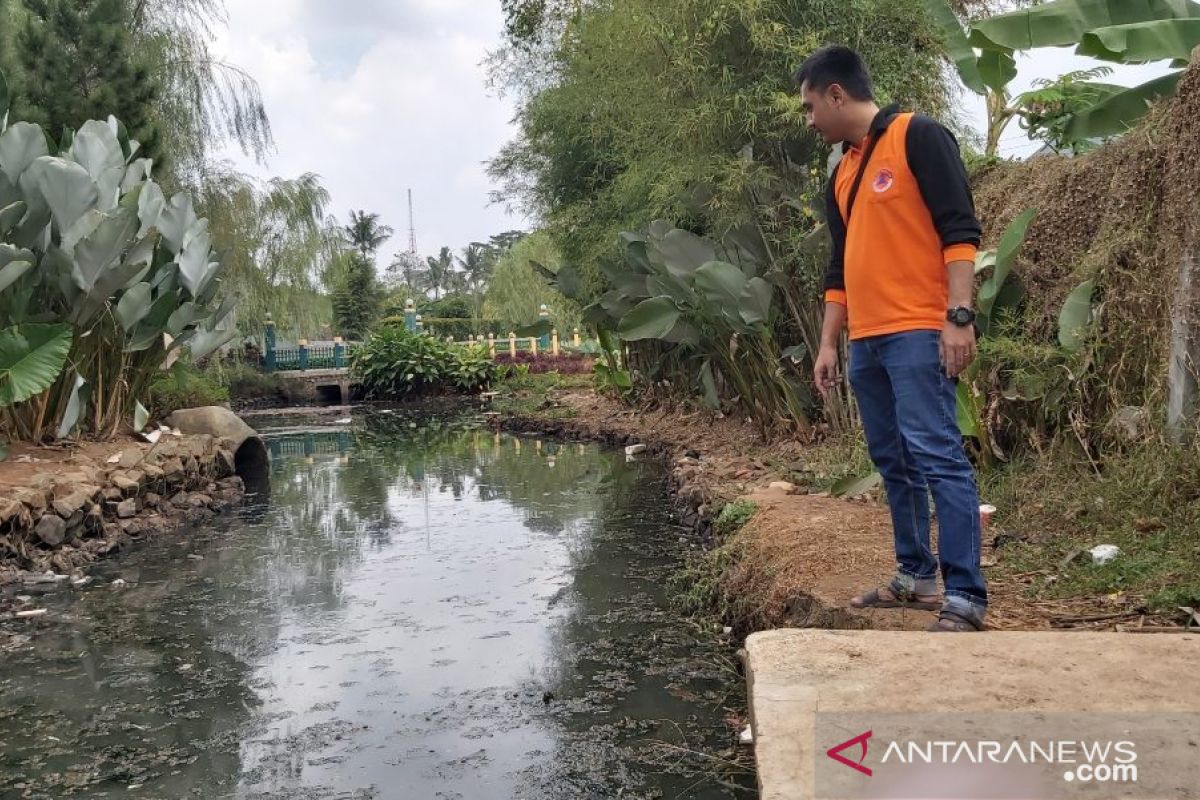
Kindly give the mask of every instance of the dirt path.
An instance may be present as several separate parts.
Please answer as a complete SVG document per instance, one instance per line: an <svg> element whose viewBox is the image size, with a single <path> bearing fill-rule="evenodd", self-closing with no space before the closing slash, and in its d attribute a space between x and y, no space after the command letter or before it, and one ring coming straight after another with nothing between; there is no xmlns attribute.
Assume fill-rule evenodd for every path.
<svg viewBox="0 0 1200 800"><path fill-rule="evenodd" d="M701 520L715 507L742 497L757 503L759 510L746 526L722 546L727 551L718 587L735 623L746 632L784 626L921 630L933 620L933 613L898 610L855 611L847 606L850 597L887 579L894 569L889 515L877 492L855 501L841 500L804 486L802 477L815 450L795 440L767 442L751 424L713 415L707 411L637 410L583 388L551 391L549 406L525 421L535 424L542 415L563 433L599 438L626 437L664 448L676 464L675 474L680 494L698 506ZM1000 527L994 527L985 537L983 557L991 595L989 628L1009 630L1029 630L1079 626L1094 630L1111 629L1116 623L1139 624L1136 618L1090 620L1115 611L1107 597L1049 601L1030 601L1028 587L1037 576L997 576L992 568L1005 554L991 545ZM794 488L772 487L772 483L794 481Z"/></svg>

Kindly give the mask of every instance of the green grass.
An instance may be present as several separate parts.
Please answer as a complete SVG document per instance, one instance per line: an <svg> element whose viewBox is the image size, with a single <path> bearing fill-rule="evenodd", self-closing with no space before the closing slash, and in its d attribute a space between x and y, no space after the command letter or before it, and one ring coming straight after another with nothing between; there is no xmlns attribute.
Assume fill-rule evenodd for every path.
<svg viewBox="0 0 1200 800"><path fill-rule="evenodd" d="M560 420L573 418L576 414L574 409L554 404L553 393L559 390L589 388L593 385L592 375L564 375L552 372L541 374L519 374L504 378L494 388L498 395L493 402L493 409L505 415L532 417L543 419Z"/></svg>
<svg viewBox="0 0 1200 800"><path fill-rule="evenodd" d="M999 508L993 527L1025 540L1002 546L998 576L1047 571L1033 586L1034 597L1059 598L1116 594L1144 598L1150 610L1170 613L1178 606L1200 606L1200 451L1175 449L1163 443L1148 443L1107 458L1099 475L1087 461L1078 459L1065 449L1036 460L1027 460L981 475L981 497ZM1123 552L1107 565L1095 565L1086 551L1100 544L1115 544ZM1062 566L1068 555L1080 551L1079 556Z"/></svg>
<svg viewBox="0 0 1200 800"><path fill-rule="evenodd" d="M711 550L689 555L684 565L667 582L674 606L684 614L723 620L732 618L729 600L720 589L721 577L739 561L740 545L734 537L753 517L758 510L757 504L744 499L725 504L714 523L714 532L720 544Z"/></svg>

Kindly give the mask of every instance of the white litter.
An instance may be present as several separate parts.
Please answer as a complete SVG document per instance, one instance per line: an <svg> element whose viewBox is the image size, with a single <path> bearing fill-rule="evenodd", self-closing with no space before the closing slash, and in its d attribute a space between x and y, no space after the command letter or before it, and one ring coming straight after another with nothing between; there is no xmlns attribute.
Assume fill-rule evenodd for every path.
<svg viewBox="0 0 1200 800"><path fill-rule="evenodd" d="M1093 563L1097 565L1107 564L1116 558L1121 552L1118 546L1105 544L1092 548L1089 552L1093 559Z"/></svg>
<svg viewBox="0 0 1200 800"><path fill-rule="evenodd" d="M33 610L28 610L16 612L15 615L18 618L31 618L40 617L48 614L48 609L31 609Z"/></svg>
<svg viewBox="0 0 1200 800"><path fill-rule="evenodd" d="M82 587L90 584L93 580L91 576L83 576L85 577L78 578L72 581L74 587Z"/></svg>
<svg viewBox="0 0 1200 800"><path fill-rule="evenodd" d="M345 418L337 420L335 424L343 425L347 425L352 424L352 418Z"/></svg>
<svg viewBox="0 0 1200 800"><path fill-rule="evenodd" d="M119 578L114 580L110 585L114 588L123 588L128 584L124 579Z"/></svg>
<svg viewBox="0 0 1200 800"><path fill-rule="evenodd" d="M733 630L734 629L730 626L725 626L723 629L723 633L727 636L732 634Z"/></svg>
<svg viewBox="0 0 1200 800"><path fill-rule="evenodd" d="M115 454L107 459L107 464L115 464L120 462L122 458L122 454L118 453L119 454Z"/></svg>
<svg viewBox="0 0 1200 800"><path fill-rule="evenodd" d="M157 444L163 435L163 431L158 430L143 434L144 439L152 444Z"/></svg>
<svg viewBox="0 0 1200 800"><path fill-rule="evenodd" d="M754 741L754 737L751 725L747 725L741 732L739 736L739 741L741 745L753 745Z"/></svg>
<svg viewBox="0 0 1200 800"><path fill-rule="evenodd" d="M633 456L643 453L647 450L647 446L644 444L636 444L625 447L626 455Z"/></svg>

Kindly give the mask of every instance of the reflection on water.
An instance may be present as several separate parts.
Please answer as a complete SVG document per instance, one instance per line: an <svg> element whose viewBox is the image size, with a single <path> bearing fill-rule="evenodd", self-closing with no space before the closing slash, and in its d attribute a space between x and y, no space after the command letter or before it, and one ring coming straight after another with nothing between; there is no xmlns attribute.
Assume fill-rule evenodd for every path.
<svg viewBox="0 0 1200 800"><path fill-rule="evenodd" d="M479 798L742 797L713 771L714 756L728 744L724 705L738 705L730 656L667 612L662 582L679 560L681 531L670 519L661 468L595 449L497 435L468 420L385 412L346 428L271 434L272 488L240 516L206 531L155 541L97 568L97 582L82 590L36 598L52 612L35 623L7 628L10 651L0 663L0 732L4 797Z"/></svg>

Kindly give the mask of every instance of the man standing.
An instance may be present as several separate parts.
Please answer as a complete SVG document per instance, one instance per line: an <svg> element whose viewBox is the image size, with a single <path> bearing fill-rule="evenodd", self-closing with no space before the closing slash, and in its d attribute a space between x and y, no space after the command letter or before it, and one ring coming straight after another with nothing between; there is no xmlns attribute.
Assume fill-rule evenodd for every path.
<svg viewBox="0 0 1200 800"><path fill-rule="evenodd" d="M861 57L849 48L833 46L816 51L795 74L809 123L828 143L842 146L844 156L829 183L826 200L833 247L827 278L821 350L815 362L815 382L824 396L837 384L838 341L848 326L850 342L849 380L856 396L871 457L883 477L892 516L898 571L888 583L852 599L852 607L941 609L932 631L977 631L983 629L988 596L980 565L979 501L974 472L964 450L956 416L956 377L975 359L974 260L981 234L966 173L954 136L931 118L876 106L870 75ZM930 492L936 505L939 531L937 561L930 547ZM939 561L946 597L940 604L937 589Z"/></svg>

